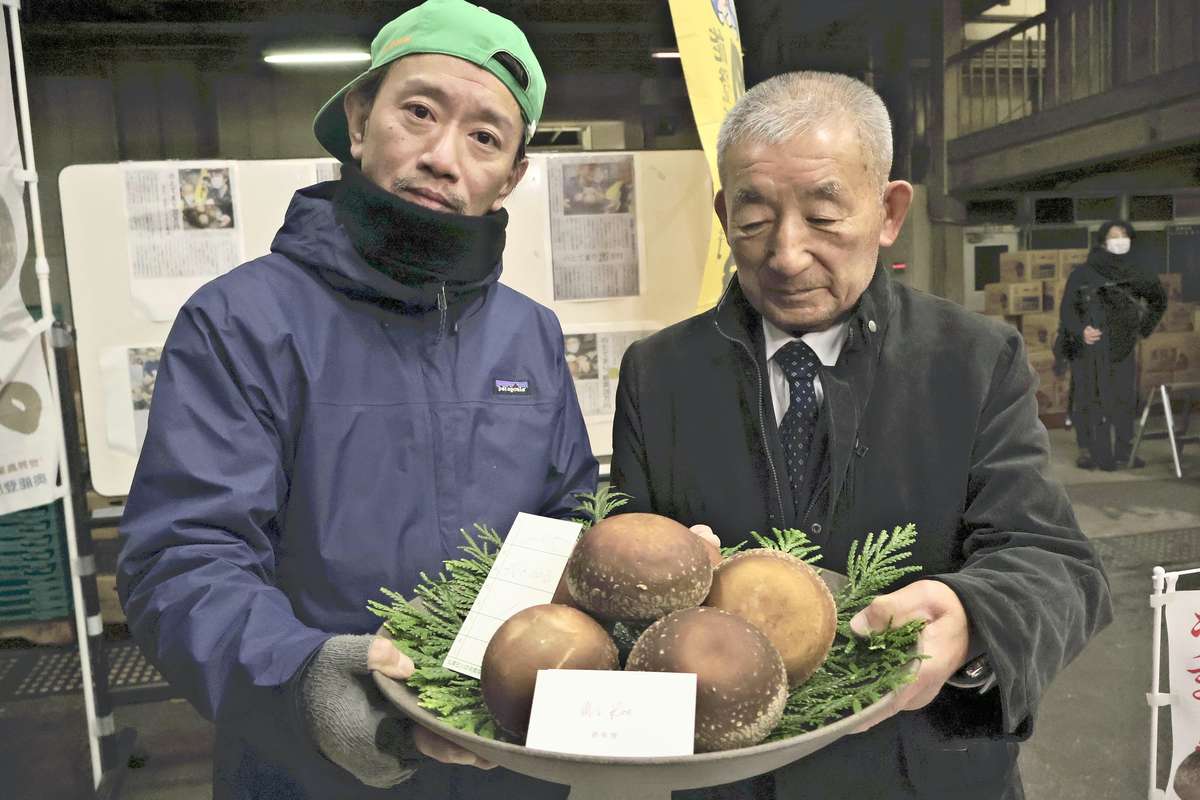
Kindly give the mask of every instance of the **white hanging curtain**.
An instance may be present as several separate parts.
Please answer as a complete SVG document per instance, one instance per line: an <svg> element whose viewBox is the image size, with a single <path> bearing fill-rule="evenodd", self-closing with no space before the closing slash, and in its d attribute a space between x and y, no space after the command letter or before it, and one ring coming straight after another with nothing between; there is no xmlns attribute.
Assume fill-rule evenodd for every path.
<svg viewBox="0 0 1200 800"><path fill-rule="evenodd" d="M1200 720L1200 590L1170 592L1164 609L1168 644L1168 667L1170 694L1172 749L1171 767L1167 796L1170 800L1189 800L1200 797Z"/></svg>
<svg viewBox="0 0 1200 800"><path fill-rule="evenodd" d="M11 80L9 47L0 47L0 515L50 503L57 497L54 486L58 463L57 447L59 412L52 398L40 336L45 324L36 323L26 310L20 292L20 274L28 248L25 199L26 185L16 123L16 98ZM43 309L44 319L51 319L51 309Z"/></svg>

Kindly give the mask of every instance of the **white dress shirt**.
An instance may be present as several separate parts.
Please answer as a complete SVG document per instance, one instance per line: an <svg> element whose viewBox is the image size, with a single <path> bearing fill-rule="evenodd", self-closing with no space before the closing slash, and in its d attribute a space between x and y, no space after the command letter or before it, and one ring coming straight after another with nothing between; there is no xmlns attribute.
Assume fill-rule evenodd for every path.
<svg viewBox="0 0 1200 800"><path fill-rule="evenodd" d="M832 366L836 364L848 335L848 321L843 321L823 331L806 333L799 337L791 336L762 317L770 389L777 425L781 422L790 402L790 390L786 376L774 357L780 348L798 337L810 346L823 366ZM823 391L818 374L813 381L818 406L823 402Z"/></svg>

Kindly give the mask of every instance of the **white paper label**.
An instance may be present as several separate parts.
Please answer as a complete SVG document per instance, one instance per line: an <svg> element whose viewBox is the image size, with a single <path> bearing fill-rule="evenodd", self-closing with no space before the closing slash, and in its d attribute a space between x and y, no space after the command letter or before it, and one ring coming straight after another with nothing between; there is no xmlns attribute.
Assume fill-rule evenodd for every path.
<svg viewBox="0 0 1200 800"><path fill-rule="evenodd" d="M479 679L483 655L494 633L509 617L529 607L550 602L582 527L579 523L520 513L515 520L484 583L443 663L446 668Z"/></svg>
<svg viewBox="0 0 1200 800"><path fill-rule="evenodd" d="M526 747L571 754L645 758L689 755L693 753L697 682L695 674L588 670L539 670L526 742Z"/></svg>

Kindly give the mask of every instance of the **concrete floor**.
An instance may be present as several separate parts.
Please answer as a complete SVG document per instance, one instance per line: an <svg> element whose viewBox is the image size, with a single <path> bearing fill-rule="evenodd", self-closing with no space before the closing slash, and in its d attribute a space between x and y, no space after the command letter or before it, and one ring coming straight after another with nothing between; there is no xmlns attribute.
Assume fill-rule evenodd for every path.
<svg viewBox="0 0 1200 800"><path fill-rule="evenodd" d="M1115 622L1095 639L1081 657L1064 670L1046 694L1033 738L1023 747L1020 764L1029 800L1125 800L1147 796L1149 712L1144 696L1150 685L1151 614L1147 600L1152 566L1180 569L1200 566L1200 448L1184 450L1184 480L1176 479L1165 441L1146 442L1141 450L1148 466L1133 472L1103 473L1076 469L1070 431L1051 431L1056 475L1066 484L1083 529L1096 540L1109 571L1116 609ZM0 702L0 784L3 797L51 800L84 797L91 787L81 696L71 695L38 700ZM120 796L129 800L199 800L210 797L212 727L185 703L172 701L118 708L117 727L133 726L138 732L139 769L130 769ZM1163 752L1169 753L1169 734L1164 713L1160 741ZM1158 768L1160 786L1165 782L1165 763Z"/></svg>

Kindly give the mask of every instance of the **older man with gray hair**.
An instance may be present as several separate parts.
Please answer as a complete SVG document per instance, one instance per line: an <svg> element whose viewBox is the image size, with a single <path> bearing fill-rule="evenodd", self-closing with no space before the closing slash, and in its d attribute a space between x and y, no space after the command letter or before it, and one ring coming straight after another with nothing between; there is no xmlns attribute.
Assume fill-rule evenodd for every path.
<svg viewBox="0 0 1200 800"><path fill-rule="evenodd" d="M823 567L844 572L852 541L912 521L919 531L912 561L924 570L867 607L850 624L858 635L919 619L925 621L917 679L893 697L891 717L745 788L757 797L885 798L1023 798L1016 766L1017 743L1031 735L1040 698L1051 680L1112 617L1108 585L1097 554L1080 531L1063 488L1049 475L1047 435L1036 414L1035 379L1016 329L892 281L878 262L878 252L898 237L914 191L905 180L888 180L892 154L890 121L885 106L870 87L843 75L803 71L776 76L750 89L731 110L720 131L718 162L723 184L714 204L739 269L716 307L634 344L622 363L614 429L613 483L634 498L623 511L653 511L690 525L709 524L726 546L745 540L750 531L798 528L823 548Z"/></svg>

